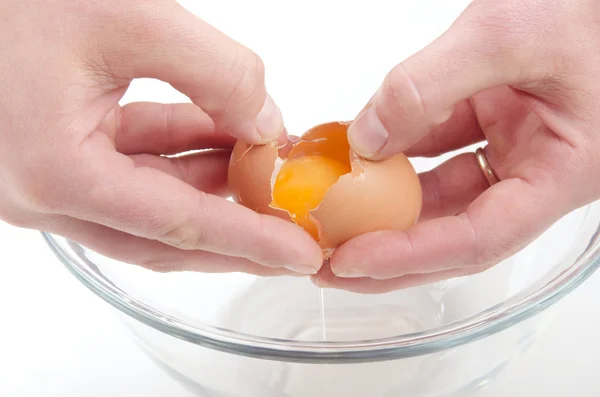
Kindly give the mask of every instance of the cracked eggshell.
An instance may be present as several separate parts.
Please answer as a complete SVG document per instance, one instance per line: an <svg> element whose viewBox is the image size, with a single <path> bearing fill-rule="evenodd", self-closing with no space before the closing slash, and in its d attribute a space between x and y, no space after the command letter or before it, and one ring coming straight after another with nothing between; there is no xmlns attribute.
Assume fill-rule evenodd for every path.
<svg viewBox="0 0 600 397"><path fill-rule="evenodd" d="M331 186L318 207L311 212L312 219L319 232L319 243L327 257L340 245L352 238L365 233L383 230L404 230L415 224L419 217L422 205L422 189L418 175L407 157L401 153L382 161L370 161L360 157L351 150L347 137L348 122L333 122L319 125L309 130L295 143L291 149L287 146L285 152L273 145L251 146L238 141L232 153L229 171L229 180L230 186L240 203L260 213L274 215L293 222L288 212L270 207L272 200L272 182L278 167L283 161L282 157L290 159L308 155L323 154L350 165L351 172L342 176Z"/></svg>
<svg viewBox="0 0 600 397"><path fill-rule="evenodd" d="M349 143L347 139L347 133L348 123L342 122L331 122L315 126L304 133L289 152L287 158L291 159L308 155L317 155L321 154L332 158L347 164L350 160L351 152Z"/></svg>
<svg viewBox="0 0 600 397"><path fill-rule="evenodd" d="M310 212L320 225L321 237L320 246L325 249L334 249L352 238L365 233L383 230L405 230L416 223L419 217L422 205L422 189L418 175L407 157L401 153L385 160L375 162L357 158L352 162L353 172L341 177L327 192L317 209Z"/></svg>
<svg viewBox="0 0 600 397"><path fill-rule="evenodd" d="M347 130L350 124L346 122L333 122L316 126L304 134L289 154L289 158L315 154L324 154L351 165L351 172L342 176L331 186L318 207L310 212L314 222L319 230L319 244L325 250L331 253L335 248L352 238L365 233L383 230L404 230L416 223L420 215L422 204L422 189L418 175L407 156L401 153L382 161L370 161L360 157L351 149L347 137Z"/></svg>
<svg viewBox="0 0 600 397"><path fill-rule="evenodd" d="M275 171L276 165L282 161L279 156L280 150L275 143L266 145L250 145L239 140L235 145L231 156L228 171L228 183L236 201L250 209L259 213L276 216L288 221L292 221L289 212L271 207L272 197L272 180Z"/></svg>

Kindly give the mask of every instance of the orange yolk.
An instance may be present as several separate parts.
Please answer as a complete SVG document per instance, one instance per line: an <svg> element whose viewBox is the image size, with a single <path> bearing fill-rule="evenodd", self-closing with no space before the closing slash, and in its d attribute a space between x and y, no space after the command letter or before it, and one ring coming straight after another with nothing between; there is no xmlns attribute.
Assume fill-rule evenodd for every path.
<svg viewBox="0 0 600 397"><path fill-rule="evenodd" d="M342 163L334 159L318 155L310 155L288 160L283 164L276 178L273 189L273 206L288 211L296 223L302 227L318 241L318 229L311 219L309 211L318 207L330 187L337 182L339 177L351 171L350 165Z"/></svg>

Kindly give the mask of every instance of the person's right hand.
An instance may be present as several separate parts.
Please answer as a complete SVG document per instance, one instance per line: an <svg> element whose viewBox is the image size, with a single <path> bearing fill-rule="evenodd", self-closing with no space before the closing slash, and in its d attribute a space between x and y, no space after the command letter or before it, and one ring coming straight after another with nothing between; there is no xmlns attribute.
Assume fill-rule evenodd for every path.
<svg viewBox="0 0 600 397"><path fill-rule="evenodd" d="M264 143L284 137L282 116L265 89L263 63L254 53L197 18L171 0L113 0L98 2L74 0L0 0L0 218L14 225L56 233L79 242L107 256L162 271L185 270L216 272L241 271L264 275L290 274L284 267L313 274L321 267L322 253L315 241L298 226L276 218L260 215L221 197L225 190L229 152L236 137L250 143ZM133 103L122 108L117 104L134 78L154 78L165 81L190 98L194 104ZM175 158L161 156L205 148L223 149Z"/></svg>

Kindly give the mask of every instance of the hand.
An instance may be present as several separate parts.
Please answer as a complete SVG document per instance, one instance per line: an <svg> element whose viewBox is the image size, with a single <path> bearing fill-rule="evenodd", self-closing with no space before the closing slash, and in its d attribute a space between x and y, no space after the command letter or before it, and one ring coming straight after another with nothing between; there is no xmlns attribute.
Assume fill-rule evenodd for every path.
<svg viewBox="0 0 600 397"><path fill-rule="evenodd" d="M490 187L472 154L460 154L421 176L424 193L423 215L418 224L405 231L386 231L362 235L346 243L335 252L330 263L315 279L319 285L365 292L381 292L481 272L519 251L565 214L600 198L600 180L596 177L600 166L600 81L597 74L600 69L600 3L591 0L519 1L476 0L441 37L391 71L376 94L350 127L349 138L356 151L371 159L382 159L400 151L412 156L434 156L487 140L485 155L500 181Z"/></svg>
<svg viewBox="0 0 600 397"><path fill-rule="evenodd" d="M276 218L260 215L224 199L229 152L236 138L259 144L285 138L281 114L265 90L263 64L253 52L238 44L170 0L135 1L127 0L101 2L36 0L32 1L0 0L0 210L0 219L18 226L49 231L77 241L107 256L160 271L187 270L214 272L242 271L262 275L296 274L283 266L309 273L321 267L322 256L318 245L299 227ZM117 104L133 79L145 77L163 80L189 97L194 104L133 103L122 108ZM166 156L196 149L217 149L174 158Z"/></svg>

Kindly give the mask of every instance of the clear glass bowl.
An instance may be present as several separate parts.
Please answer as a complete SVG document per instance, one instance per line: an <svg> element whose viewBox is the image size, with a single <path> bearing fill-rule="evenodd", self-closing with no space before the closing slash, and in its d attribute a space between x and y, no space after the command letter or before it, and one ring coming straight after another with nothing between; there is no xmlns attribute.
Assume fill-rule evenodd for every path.
<svg viewBox="0 0 600 397"><path fill-rule="evenodd" d="M114 306L140 347L158 364L198 396L217 397L399 397L463 396L486 385L509 361L523 351L547 325L554 310L545 310L584 281L599 266L600 203L593 203L566 216L522 251L483 274L376 295L362 295L334 290L321 291L305 278L261 278L244 274L157 273L114 261L58 236L43 234L49 245L74 276L105 301ZM431 41L451 24L470 1L424 0L418 2L379 0L360 2L309 0L294 3L268 0L203 2L182 0L183 5L260 54L266 65L269 90L282 109L289 131L297 134L322 122L353 119L393 66ZM123 101L152 100L164 102L187 100L164 84L147 80L134 82ZM434 159L412 159L418 171L430 169L453 154Z"/></svg>
<svg viewBox="0 0 600 397"><path fill-rule="evenodd" d="M513 358L522 352L548 324L552 310L545 310L584 281L600 265L600 204L594 203L567 215L521 252L482 274L376 295L364 295L336 290L320 290L306 278L283 277L265 278L245 274L157 273L109 259L61 237L44 234L47 243L77 279L117 309L137 342L162 368L199 396L230 397L410 396L419 397L465 395L484 386Z"/></svg>

